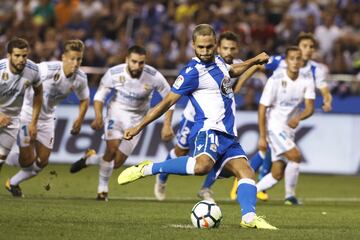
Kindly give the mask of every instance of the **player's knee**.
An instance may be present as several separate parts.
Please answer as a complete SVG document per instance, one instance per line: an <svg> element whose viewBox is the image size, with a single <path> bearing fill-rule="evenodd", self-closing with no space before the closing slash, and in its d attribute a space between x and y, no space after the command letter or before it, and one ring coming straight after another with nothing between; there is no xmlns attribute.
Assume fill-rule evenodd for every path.
<svg viewBox="0 0 360 240"><path fill-rule="evenodd" d="M198 162L198 160L195 166L195 175L207 175L205 174L209 173L213 166L214 165L209 162Z"/></svg>
<svg viewBox="0 0 360 240"><path fill-rule="evenodd" d="M187 155L188 151L188 149L183 149L179 147L176 145L174 149L175 155L178 156L178 157Z"/></svg>
<svg viewBox="0 0 360 240"><path fill-rule="evenodd" d="M293 151L290 155L290 159L289 160L299 163L300 163L301 159L301 154L299 150L295 150L297 151Z"/></svg>
<svg viewBox="0 0 360 240"><path fill-rule="evenodd" d="M273 178L274 178L279 181L283 178L284 174L283 171L272 171L272 174Z"/></svg>

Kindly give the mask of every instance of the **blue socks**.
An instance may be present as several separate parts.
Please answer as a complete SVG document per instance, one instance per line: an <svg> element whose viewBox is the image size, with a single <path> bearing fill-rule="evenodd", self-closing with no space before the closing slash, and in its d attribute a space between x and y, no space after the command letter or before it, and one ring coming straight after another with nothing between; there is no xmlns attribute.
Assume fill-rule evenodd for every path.
<svg viewBox="0 0 360 240"><path fill-rule="evenodd" d="M260 170L258 178L259 178L260 181L264 176L266 176L271 170L272 165L271 156L271 152L268 147L267 149L265 159L263 160L263 164Z"/></svg>
<svg viewBox="0 0 360 240"><path fill-rule="evenodd" d="M158 163L153 163L152 170L152 174L155 175L161 173L173 174L180 175L194 175L194 172L196 160L195 158L187 156L183 156L170 160L172 161L165 161Z"/></svg>
<svg viewBox="0 0 360 240"><path fill-rule="evenodd" d="M263 163L264 157L266 156L260 156L262 155L260 151L259 151L251 158L250 163L250 165L254 171L255 172L257 172L260 167Z"/></svg>
<svg viewBox="0 0 360 240"><path fill-rule="evenodd" d="M210 172L208 174L203 184L202 189L207 188L211 188L211 187L214 183L216 180L216 173L213 167Z"/></svg>
<svg viewBox="0 0 360 240"><path fill-rule="evenodd" d="M162 173L160 174L159 175L159 179L161 183L166 183L166 182L168 178L168 174L166 173ZM171 153L175 150L173 149L172 149L167 156L165 160L166 161L173 159L171 156L172 155Z"/></svg>
<svg viewBox="0 0 360 240"><path fill-rule="evenodd" d="M237 195L237 200L240 205L242 213L243 216L249 213L255 213L256 211L256 197L257 189L254 180L248 178L244 178L239 180L238 184Z"/></svg>

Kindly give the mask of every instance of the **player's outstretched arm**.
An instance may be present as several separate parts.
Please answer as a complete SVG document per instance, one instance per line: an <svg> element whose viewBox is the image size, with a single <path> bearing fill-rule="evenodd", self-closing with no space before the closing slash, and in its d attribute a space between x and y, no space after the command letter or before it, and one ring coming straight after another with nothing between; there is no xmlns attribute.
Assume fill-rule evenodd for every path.
<svg viewBox="0 0 360 240"><path fill-rule="evenodd" d="M132 139L132 137L136 135L144 128L150 123L161 116L163 114L173 105L180 99L181 95L171 92L167 95L166 95L164 99L152 109L150 110L140 123L136 126L132 128L126 130L124 134L124 139L128 140Z"/></svg>
<svg viewBox="0 0 360 240"><path fill-rule="evenodd" d="M296 128L301 120L303 120L311 116L314 112L314 100L312 99L305 99L305 109L299 114L295 116L291 119L289 120L288 125L289 126L292 128Z"/></svg>
<svg viewBox="0 0 360 240"><path fill-rule="evenodd" d="M259 134L259 138L258 147L260 151L266 152L267 145L266 138L266 106L262 104L259 104L258 111L258 120Z"/></svg>
<svg viewBox="0 0 360 240"><path fill-rule="evenodd" d="M330 112L332 109L332 96L330 91L328 87L329 86L325 86L319 89L321 94L323 98L323 104L322 108L324 112Z"/></svg>
<svg viewBox="0 0 360 240"><path fill-rule="evenodd" d="M85 115L89 106L89 102L90 102L89 98L82 100L80 100L79 109L79 113L77 119L74 121L71 132L72 135L75 135L79 133L81 129L81 126L83 122Z"/></svg>
<svg viewBox="0 0 360 240"><path fill-rule="evenodd" d="M230 77L238 77L242 74L248 69L252 66L258 64L263 64L267 62L269 58L269 56L264 52L263 52L252 58L247 60L240 63L232 64L231 67L230 72L229 70Z"/></svg>
<svg viewBox="0 0 360 240"><path fill-rule="evenodd" d="M33 140L36 138L37 130L37 124L41 109L42 106L43 90L42 84L38 85L40 86L34 87L33 86L34 93L33 100L33 104L32 119L29 125L29 134L31 139Z"/></svg>

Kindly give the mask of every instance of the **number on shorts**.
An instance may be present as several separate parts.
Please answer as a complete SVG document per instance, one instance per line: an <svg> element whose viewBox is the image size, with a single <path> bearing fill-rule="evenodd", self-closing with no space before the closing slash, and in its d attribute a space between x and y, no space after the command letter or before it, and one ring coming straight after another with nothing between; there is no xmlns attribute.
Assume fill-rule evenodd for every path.
<svg viewBox="0 0 360 240"><path fill-rule="evenodd" d="M28 132L27 127L25 124L23 127L22 125L22 129L25 137L28 136Z"/></svg>
<svg viewBox="0 0 360 240"><path fill-rule="evenodd" d="M210 143L216 144L215 145L219 146L218 140L218 136L212 133L210 135L209 133Z"/></svg>
<svg viewBox="0 0 360 240"><path fill-rule="evenodd" d="M108 125L108 130L109 130L113 129L114 121L115 120L109 120Z"/></svg>

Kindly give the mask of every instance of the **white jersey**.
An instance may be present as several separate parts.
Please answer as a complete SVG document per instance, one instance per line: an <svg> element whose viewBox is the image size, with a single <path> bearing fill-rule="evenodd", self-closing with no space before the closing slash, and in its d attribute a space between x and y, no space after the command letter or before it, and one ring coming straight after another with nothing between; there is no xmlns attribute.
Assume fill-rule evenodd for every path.
<svg viewBox="0 0 360 240"><path fill-rule="evenodd" d="M93 100L104 102L107 96L113 88L115 91L108 104L107 111L107 117L117 116L116 112L120 109L126 111L135 113L141 115L145 115L150 106L150 101L154 90L158 91L163 98L170 92L170 87L165 78L161 73L154 68L148 65L145 65L142 73L139 78L132 78L127 69L127 64L120 64L109 69L102 78L98 89Z"/></svg>
<svg viewBox="0 0 360 240"><path fill-rule="evenodd" d="M189 121L194 122L195 114L195 109L189 100L183 112L183 116ZM237 81L238 79L238 77L237 77L229 79L231 80L232 87ZM238 59L234 59L233 62L234 64L243 62L242 60Z"/></svg>
<svg viewBox="0 0 360 240"><path fill-rule="evenodd" d="M319 89L326 87L327 87L326 79L328 74L327 68L318 63L312 60L309 60L305 66L301 68L300 67L300 72L304 74L308 73L310 72L312 76L315 83L315 87ZM271 72L269 73L271 74L278 70L286 69L287 65L284 56L271 56L268 63L265 65L265 69Z"/></svg>
<svg viewBox="0 0 360 240"><path fill-rule="evenodd" d="M260 102L263 105L269 107L267 113L267 128L282 128L287 125L287 123L294 115L298 113L299 109L299 105L306 99L315 99L315 91L313 79L310 73L299 73L297 80L292 80L288 77L285 69L281 69L283 70L276 71L269 79L266 84L261 97Z"/></svg>
<svg viewBox="0 0 360 240"><path fill-rule="evenodd" d="M1 112L13 118L13 119L17 119L22 107L24 98L25 91L33 87L37 87L41 85L38 66L33 62L31 60L27 60L24 70L19 74L13 74L10 69L8 59L2 59L0 62L0 112Z"/></svg>
<svg viewBox="0 0 360 240"><path fill-rule="evenodd" d="M56 106L62 101L67 98L70 93L74 91L79 100L84 100L89 98L89 90L88 86L87 77L85 73L81 70L77 70L71 77L67 78L64 73L63 67L63 63L60 61L53 61L49 62L43 62L38 65L40 73L40 77L42 81L43 85L43 101L41 110L39 120L45 120L54 119ZM33 95L34 93L32 89L29 89L26 93L23 108L21 112L21 117L23 121L30 121L32 112L33 100Z"/></svg>

